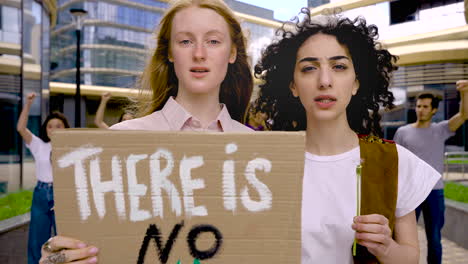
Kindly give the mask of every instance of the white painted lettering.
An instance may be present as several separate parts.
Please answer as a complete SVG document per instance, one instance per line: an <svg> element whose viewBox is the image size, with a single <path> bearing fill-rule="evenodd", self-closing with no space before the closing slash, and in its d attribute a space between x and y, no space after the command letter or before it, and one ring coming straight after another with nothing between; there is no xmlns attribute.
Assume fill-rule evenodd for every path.
<svg viewBox="0 0 468 264"><path fill-rule="evenodd" d="M114 197L118 215L121 220L125 220L125 203L123 193L123 187L121 171L120 164L117 157L115 155L112 159L112 172L113 179L111 181L103 182L101 181L100 160L98 157L90 161L90 178L93 194L95 206L99 217L102 219L106 213L106 208L104 196L104 193L114 191ZM119 169L118 173L114 173Z"/></svg>
<svg viewBox="0 0 468 264"><path fill-rule="evenodd" d="M130 202L130 220L134 222L139 221L143 221L149 219L151 216L148 210L144 210L139 208L140 196L145 196L147 189L146 185L142 184L138 184L137 180L136 171L136 163L142 160L147 158L149 156L146 154L142 154L138 155L132 154L128 156L126 164L127 169L128 185L128 191Z"/></svg>
<svg viewBox="0 0 468 264"><path fill-rule="evenodd" d="M101 153L103 150L102 148L80 147L64 155L58 159L58 166L61 168L65 168L74 165L75 184L79 209L80 211L81 220L86 220L91 214L88 190L87 178L84 166L84 160L94 155Z"/></svg>
<svg viewBox="0 0 468 264"><path fill-rule="evenodd" d="M258 192L260 197L260 201L255 201L251 199L249 193L248 188L246 185L241 192L241 200L244 206L250 211L255 212L267 210L271 208L272 204L272 194L269 188L263 183L257 179L255 172L257 170L262 170L268 174L271 170L272 165L269 160L261 158L257 158L248 162L245 172L245 176L248 181Z"/></svg>
<svg viewBox="0 0 468 264"><path fill-rule="evenodd" d="M229 211L235 211L236 209L237 203L235 179L235 164L234 160L226 160L223 164L223 194L224 208ZM231 154L237 151L238 148L236 144L232 143L227 144L225 150L227 154Z"/></svg>
<svg viewBox="0 0 468 264"><path fill-rule="evenodd" d="M153 212L154 216L163 217L163 203L162 198L161 189L165 190L170 198L172 211L177 215L175 216L180 216L182 212L182 207L180 197L175 185L167 178L171 175L174 165L174 159L170 151L163 149L158 149L155 153L151 155L150 160L151 189L152 193ZM161 171L161 158L165 159L167 164L165 168Z"/></svg>
<svg viewBox="0 0 468 264"><path fill-rule="evenodd" d="M186 215L190 217L193 216L204 216L209 215L205 206L199 206L195 207L194 203L193 190L197 189L201 189L205 187L204 179L191 179L191 170L200 167L204 164L203 157L201 156L186 157L184 156L180 163L179 174L180 172L181 183L184 196L184 206Z"/></svg>

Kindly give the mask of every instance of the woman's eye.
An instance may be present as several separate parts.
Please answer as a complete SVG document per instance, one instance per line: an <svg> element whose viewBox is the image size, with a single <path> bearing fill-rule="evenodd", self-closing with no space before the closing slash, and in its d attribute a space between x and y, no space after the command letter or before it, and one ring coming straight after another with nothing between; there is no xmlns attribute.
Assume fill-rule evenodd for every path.
<svg viewBox="0 0 468 264"><path fill-rule="evenodd" d="M301 72L307 72L312 71L316 69L316 67L312 66L305 66L307 67L303 67L301 70Z"/></svg>
<svg viewBox="0 0 468 264"><path fill-rule="evenodd" d="M342 65L338 64L334 66L335 69L340 70L346 70L348 67L346 65Z"/></svg>
<svg viewBox="0 0 468 264"><path fill-rule="evenodd" d="M207 42L211 45L216 45L220 43L220 41L216 40L212 39L214 40L210 40Z"/></svg>
<svg viewBox="0 0 468 264"><path fill-rule="evenodd" d="M181 44L184 45L188 45L192 42L189 40L182 40L178 42Z"/></svg>

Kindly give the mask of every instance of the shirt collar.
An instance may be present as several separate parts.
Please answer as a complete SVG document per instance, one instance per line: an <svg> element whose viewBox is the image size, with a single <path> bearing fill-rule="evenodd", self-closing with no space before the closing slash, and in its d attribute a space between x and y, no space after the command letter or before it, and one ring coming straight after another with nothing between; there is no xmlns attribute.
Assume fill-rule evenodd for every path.
<svg viewBox="0 0 468 264"><path fill-rule="evenodd" d="M170 129L174 131L181 131L185 123L191 119L191 118L195 118L187 111L176 101L175 101L173 97L169 97L169 98L164 106L161 111L166 120L169 125ZM221 104L222 108L216 119L212 121L215 121L220 124L222 132L232 131L232 123L233 121L225 105Z"/></svg>
<svg viewBox="0 0 468 264"><path fill-rule="evenodd" d="M169 125L170 129L176 131L180 131L187 120L191 118L193 116L185 110L182 106L173 99L173 97L169 97L169 98L161 111L166 120Z"/></svg>
<svg viewBox="0 0 468 264"><path fill-rule="evenodd" d="M217 118L216 120L220 123L222 131L225 132L233 131L232 130L232 123L233 121L229 113L225 104L222 104L222 108L220 113L219 113Z"/></svg>

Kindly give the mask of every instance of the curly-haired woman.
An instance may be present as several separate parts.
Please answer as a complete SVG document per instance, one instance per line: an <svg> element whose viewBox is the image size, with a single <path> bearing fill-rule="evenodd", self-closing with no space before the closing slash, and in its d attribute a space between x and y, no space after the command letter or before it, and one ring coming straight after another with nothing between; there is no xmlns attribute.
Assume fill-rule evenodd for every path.
<svg viewBox="0 0 468 264"><path fill-rule="evenodd" d="M393 107L394 97L388 89L392 71L396 69L394 63L397 58L381 47L376 41L378 35L377 27L369 25L361 18L352 20L335 15L312 18L308 9L302 9L303 20L296 19L293 29L289 30L284 26L277 32L282 38L266 48L260 62L255 68L255 74L265 82L261 85L260 100L274 102L271 114L274 130L306 130L306 155L303 185L302 228L302 263L353 263L353 242L355 238L358 244L354 259L354 263L417 263L419 255L416 224L414 210L426 197L440 176L435 170L403 147L378 138L381 134L379 107Z"/></svg>

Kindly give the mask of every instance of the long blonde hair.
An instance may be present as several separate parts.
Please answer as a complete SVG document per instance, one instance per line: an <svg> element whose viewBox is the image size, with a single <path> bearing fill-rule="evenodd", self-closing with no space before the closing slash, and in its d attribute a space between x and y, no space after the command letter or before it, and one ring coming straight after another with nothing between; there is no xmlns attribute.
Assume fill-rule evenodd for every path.
<svg viewBox="0 0 468 264"><path fill-rule="evenodd" d="M176 13L183 9L193 6L210 9L216 12L224 18L228 25L233 46L237 49L237 55L235 63L229 64L226 76L221 85L219 98L220 102L225 104L232 118L240 122L245 121L245 113L249 102L253 87L253 79L248 60L246 49L246 39L242 31L241 27L234 14L222 0L175 0L166 12L159 24L159 31L157 37L157 45L139 80L140 91L139 97L136 101L137 116L144 116L152 113L162 108L170 96L177 96L178 80L175 74L173 65L169 60L171 28L174 17Z"/></svg>

